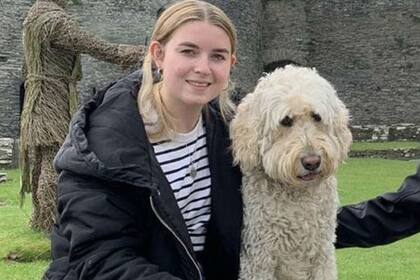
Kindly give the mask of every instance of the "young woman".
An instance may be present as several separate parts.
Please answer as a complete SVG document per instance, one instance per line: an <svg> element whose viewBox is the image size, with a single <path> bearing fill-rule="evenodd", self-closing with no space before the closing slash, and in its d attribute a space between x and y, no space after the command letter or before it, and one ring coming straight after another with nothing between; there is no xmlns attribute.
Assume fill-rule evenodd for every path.
<svg viewBox="0 0 420 280"><path fill-rule="evenodd" d="M60 172L58 187L58 221L52 233L52 251L53 261L45 275L45 279L208 279L235 280L238 276L241 227L242 223L241 174L237 167L233 167L227 125L232 109L228 93L230 72L236 61L236 34L232 23L220 9L203 1L186 0L174 4L161 14L154 29L142 73L136 72L110 85L81 107L73 119L69 135L56 157L55 166ZM363 229L363 216L340 224L343 236L358 229ZM351 240L347 237L345 245L350 246Z"/></svg>
<svg viewBox="0 0 420 280"><path fill-rule="evenodd" d="M137 72L111 85L82 107L73 119L71 131L56 158L55 165L60 172L58 198L59 219L52 235L53 262L44 277L49 279L121 279L236 279L239 267L240 232L242 217L242 207L240 190L241 174L233 165L228 147L230 143L226 125L233 108L228 95L230 72L236 61L236 33L231 21L219 8L202 1L180 1L163 12L156 23L143 67L143 73Z"/></svg>

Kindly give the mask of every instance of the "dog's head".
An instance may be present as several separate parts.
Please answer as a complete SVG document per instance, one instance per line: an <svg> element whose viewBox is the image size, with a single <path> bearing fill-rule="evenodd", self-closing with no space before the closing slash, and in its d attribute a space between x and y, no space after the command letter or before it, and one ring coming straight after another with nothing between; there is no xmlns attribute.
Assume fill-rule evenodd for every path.
<svg viewBox="0 0 420 280"><path fill-rule="evenodd" d="M278 69L260 79L253 93L248 94L239 105L237 113L231 124L231 133L233 154L235 163L239 163L244 172L262 168L269 177L293 185L306 185L317 182L330 176L335 172L338 166L346 157L352 141L352 137L348 125L349 118L348 111L342 101L338 98L332 85L318 74L315 69L292 66Z"/></svg>

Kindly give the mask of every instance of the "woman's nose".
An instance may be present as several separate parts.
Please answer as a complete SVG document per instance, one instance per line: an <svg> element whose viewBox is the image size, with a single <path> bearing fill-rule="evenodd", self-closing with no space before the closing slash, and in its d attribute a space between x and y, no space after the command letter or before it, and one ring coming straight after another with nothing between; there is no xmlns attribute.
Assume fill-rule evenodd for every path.
<svg viewBox="0 0 420 280"><path fill-rule="evenodd" d="M200 56L196 61L196 63L194 67L194 71L195 73L206 74L210 74L211 70L210 69L209 60L206 56L202 55L204 56Z"/></svg>

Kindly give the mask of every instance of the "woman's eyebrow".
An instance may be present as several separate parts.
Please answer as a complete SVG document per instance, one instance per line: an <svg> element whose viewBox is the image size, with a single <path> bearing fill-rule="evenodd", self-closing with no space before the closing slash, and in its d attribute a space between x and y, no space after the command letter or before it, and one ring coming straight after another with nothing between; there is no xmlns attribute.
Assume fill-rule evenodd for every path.
<svg viewBox="0 0 420 280"><path fill-rule="evenodd" d="M224 48L217 48L212 50L215 52L221 53L225 53L229 54L230 52L228 49Z"/></svg>
<svg viewBox="0 0 420 280"><path fill-rule="evenodd" d="M183 47L189 47L198 49L199 48L196 44L189 42L182 42L178 44L178 46Z"/></svg>
<svg viewBox="0 0 420 280"><path fill-rule="evenodd" d="M199 46L191 42L182 42L178 44L178 47L188 47L196 49L199 49ZM216 48L211 51L221 53L225 53L229 54L231 52L228 49L224 48Z"/></svg>

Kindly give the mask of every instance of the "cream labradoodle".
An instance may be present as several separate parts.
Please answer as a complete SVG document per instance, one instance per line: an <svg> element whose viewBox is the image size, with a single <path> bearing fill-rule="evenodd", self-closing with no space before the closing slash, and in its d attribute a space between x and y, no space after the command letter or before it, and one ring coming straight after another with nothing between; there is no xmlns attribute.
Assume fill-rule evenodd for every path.
<svg viewBox="0 0 420 280"><path fill-rule="evenodd" d="M345 105L338 98L332 85L318 74L315 69L291 66L287 66L261 78L254 92L247 95L238 107L238 112L231 124L231 133L234 158L244 173L243 183L244 221L242 236L241 267L240 280L326 280L337 279L334 242L338 201L335 173L340 163L346 158L352 139L348 126L349 116Z"/></svg>

